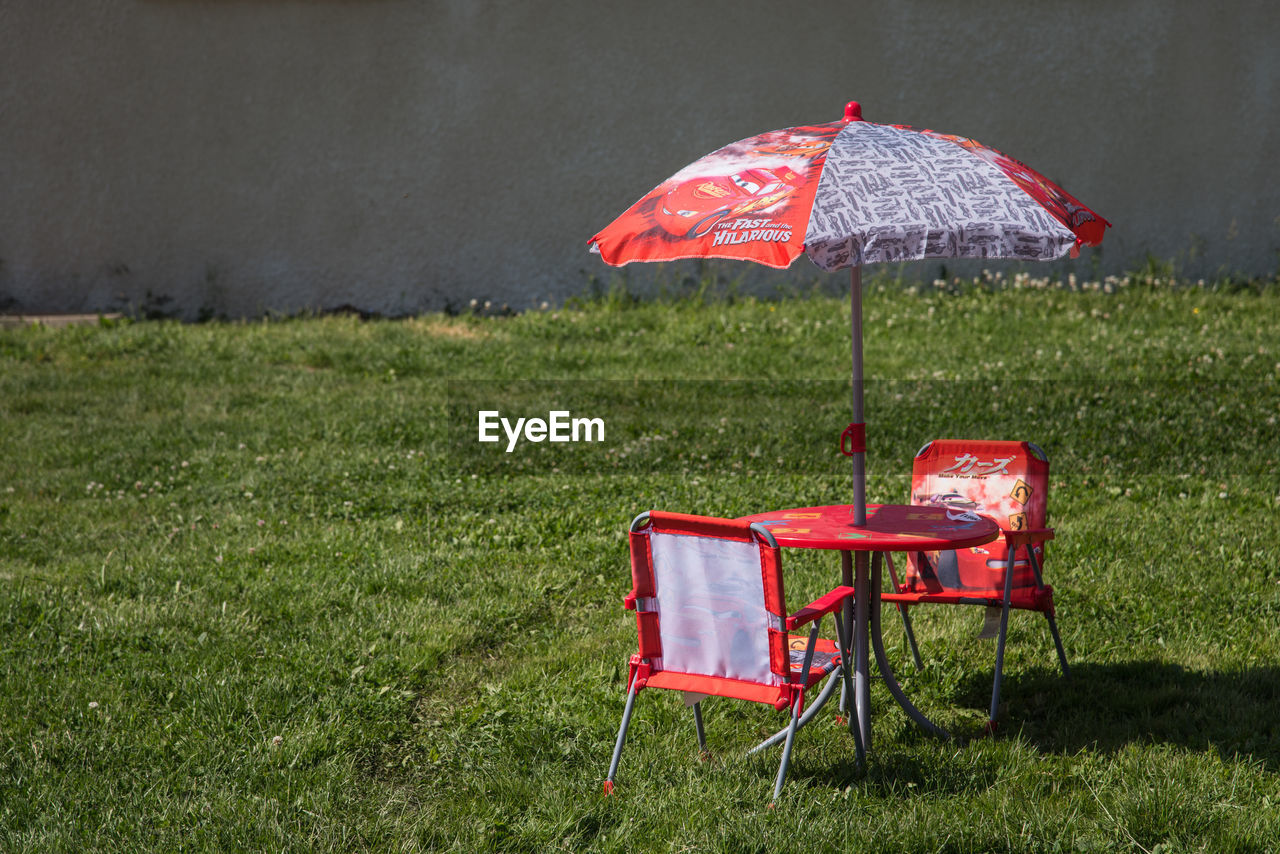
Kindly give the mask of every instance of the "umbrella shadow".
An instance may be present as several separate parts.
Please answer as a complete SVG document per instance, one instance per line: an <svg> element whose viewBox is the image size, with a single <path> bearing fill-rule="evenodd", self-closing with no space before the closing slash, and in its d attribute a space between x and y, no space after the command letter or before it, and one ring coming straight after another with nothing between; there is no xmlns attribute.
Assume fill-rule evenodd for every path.
<svg viewBox="0 0 1280 854"><path fill-rule="evenodd" d="M1005 676L1001 714L1006 731L1049 753L1069 754L1084 749L1114 753L1131 744L1164 744L1195 751L1214 750L1226 762L1250 757L1272 772L1280 771L1280 727L1275 710L1280 707L1280 668L1270 666L1228 671L1198 671L1156 660L1105 664L1075 663L1070 679L1064 679L1056 668L1042 667ZM990 675L976 674L962 683L959 703L984 708L990 697Z"/></svg>

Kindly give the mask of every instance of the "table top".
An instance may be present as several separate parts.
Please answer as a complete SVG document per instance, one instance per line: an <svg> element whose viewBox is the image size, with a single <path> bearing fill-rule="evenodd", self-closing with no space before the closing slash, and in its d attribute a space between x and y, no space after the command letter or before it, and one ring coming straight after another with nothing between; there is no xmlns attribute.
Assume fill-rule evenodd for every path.
<svg viewBox="0 0 1280 854"><path fill-rule="evenodd" d="M749 521L766 526L781 547L828 549L847 551L928 551L967 548L991 542L999 536L1000 528L994 520L966 510L946 507L903 505L867 505L867 525L855 526L853 505L832 505L771 511L742 517L739 521Z"/></svg>

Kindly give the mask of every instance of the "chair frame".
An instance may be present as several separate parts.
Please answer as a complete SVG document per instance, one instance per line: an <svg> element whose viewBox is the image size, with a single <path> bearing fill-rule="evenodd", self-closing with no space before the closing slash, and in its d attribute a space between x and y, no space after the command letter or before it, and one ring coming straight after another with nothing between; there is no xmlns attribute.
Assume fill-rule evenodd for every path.
<svg viewBox="0 0 1280 854"><path fill-rule="evenodd" d="M1006 530L1001 524L1003 542L1006 547L1006 558L1003 576L1003 594L999 597L971 595L956 591L912 591L907 584L900 583L890 555L885 555L894 592L882 593L881 600L895 605L900 613L907 639L917 670L922 669L923 664L908 611L911 606L919 604L944 604L979 605L1001 608L992 693L986 727L989 732L996 731L999 700L1002 686L1004 658L1008 631L1008 620L1011 609L1039 611L1045 615L1055 647L1063 678L1070 678L1070 668L1055 617L1056 612L1052 587L1045 584L1037 548L1055 537L1053 528L1040 528L1017 531ZM1019 551L1025 556L1034 576L1035 586L1014 591L1013 582ZM936 578L935 567L924 552L915 552L917 564L925 567ZM1030 451L1047 463L1047 458L1039 447L1031 443L1025 443ZM916 454L917 459L934 443L929 442Z"/></svg>
<svg viewBox="0 0 1280 854"><path fill-rule="evenodd" d="M841 615L845 601L854 595L853 587L838 586L794 613L786 614L782 577L781 549L764 526L720 518L653 511L639 514L629 527L633 588L623 601L624 608L636 611L639 650L629 658L627 699L603 791L612 794L622 752L638 694L647 686L682 691L695 695L722 696L773 705L777 710L790 709L790 718L773 792L774 800L780 795L788 772L796 732L800 729L806 691L826 678L826 673L812 669L821 621L829 613L836 619L836 644L839 662L830 675L842 679L852 695ZM769 632L770 671L780 680L780 684L746 681L723 676L688 673L663 668L652 554L649 548L649 533L661 533L749 542L759 549ZM800 671L791 667L787 633L803 626L811 626ZM700 751L706 755L706 739L699 699L693 703L695 727ZM849 723L855 738L859 737L851 715Z"/></svg>

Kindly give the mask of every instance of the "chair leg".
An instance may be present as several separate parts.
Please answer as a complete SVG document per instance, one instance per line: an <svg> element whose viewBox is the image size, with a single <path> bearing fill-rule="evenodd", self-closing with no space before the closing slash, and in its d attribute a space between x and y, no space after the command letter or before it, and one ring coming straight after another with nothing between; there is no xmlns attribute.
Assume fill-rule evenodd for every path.
<svg viewBox="0 0 1280 854"><path fill-rule="evenodd" d="M704 726L701 711L701 703L699 702L693 705L694 718L700 754L704 761L708 758Z"/></svg>
<svg viewBox="0 0 1280 854"><path fill-rule="evenodd" d="M896 607L903 622L904 631L910 648L917 671L924 669L914 633L908 611L909 606L899 602ZM883 557L890 576L893 591L898 592L900 588L900 583L896 573L891 553L886 552Z"/></svg>
<svg viewBox="0 0 1280 854"><path fill-rule="evenodd" d="M795 692L791 706L791 717L777 777L773 796L775 801L779 796L785 781L803 702L803 686L807 685L821 623L821 616L811 626L806 650L798 680L801 690Z"/></svg>
<svg viewBox="0 0 1280 854"><path fill-rule="evenodd" d="M799 696L793 701L791 719L783 749L782 755L772 798L776 801L780 795L785 782L796 732L798 728L799 711L801 700Z"/></svg>
<svg viewBox="0 0 1280 854"><path fill-rule="evenodd" d="M621 724L615 745L608 774L604 786L605 795L612 794L614 787L614 783L621 754L625 741L634 707L635 700L638 692L634 675L627 699Z"/></svg>
<svg viewBox="0 0 1280 854"><path fill-rule="evenodd" d="M1009 611L1007 605L1002 614L1001 622L996 654L996 659L992 695L987 726L988 731L994 732L996 728L996 721L999 699L1002 683L1003 660L1007 634L1007 625Z"/></svg>
<svg viewBox="0 0 1280 854"><path fill-rule="evenodd" d="M1046 612L1045 613L1055 645L1061 668L1064 678L1070 678L1070 671L1064 647L1057 627L1055 618L1052 613Z"/></svg>
<svg viewBox="0 0 1280 854"><path fill-rule="evenodd" d="M1046 611L1045 613L1055 645L1064 678L1070 678L1070 671L1065 651L1056 623L1055 617L1051 611ZM1041 568L1033 546L1026 546L1027 554L1037 585L1043 588L1043 580Z"/></svg>
<svg viewBox="0 0 1280 854"><path fill-rule="evenodd" d="M914 633L910 617L908 612L909 606L899 603L897 607L901 616L905 633L913 658L915 666L918 671L923 669L922 660Z"/></svg>
<svg viewBox="0 0 1280 854"><path fill-rule="evenodd" d="M996 719L1003 674L1003 661L1007 635L1008 618L1010 610L1013 574L1016 553L1016 549L1010 549L1007 558L1003 602L997 648L992 698L989 713L989 718L987 726L988 731L994 732L996 727Z"/></svg>

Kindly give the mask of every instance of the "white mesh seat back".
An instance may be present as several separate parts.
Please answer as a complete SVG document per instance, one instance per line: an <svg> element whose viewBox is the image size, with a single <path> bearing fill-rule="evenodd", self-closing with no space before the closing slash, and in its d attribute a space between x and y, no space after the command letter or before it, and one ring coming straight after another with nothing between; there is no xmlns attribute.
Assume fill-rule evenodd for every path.
<svg viewBox="0 0 1280 854"><path fill-rule="evenodd" d="M662 655L661 669L744 680L773 685L786 681L771 671L768 641L770 617L765 608L759 545L711 537L653 532L650 537Z"/></svg>

